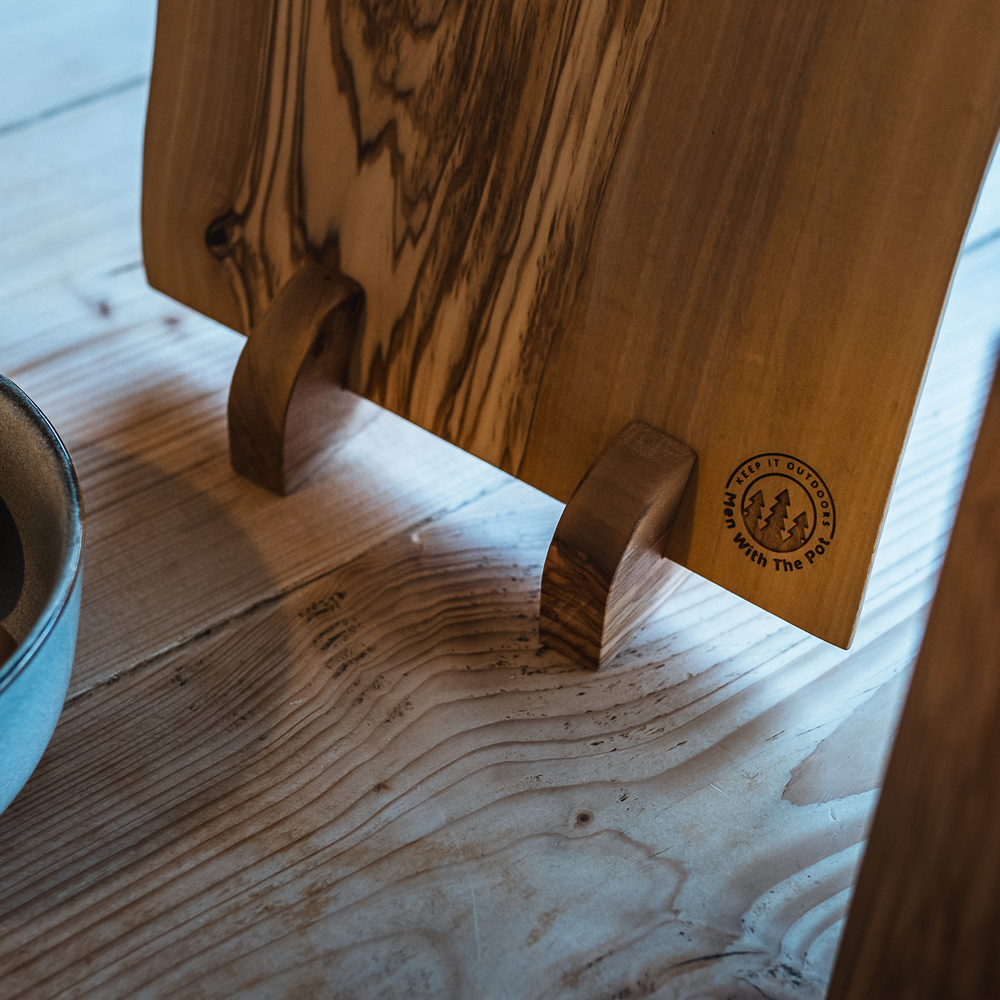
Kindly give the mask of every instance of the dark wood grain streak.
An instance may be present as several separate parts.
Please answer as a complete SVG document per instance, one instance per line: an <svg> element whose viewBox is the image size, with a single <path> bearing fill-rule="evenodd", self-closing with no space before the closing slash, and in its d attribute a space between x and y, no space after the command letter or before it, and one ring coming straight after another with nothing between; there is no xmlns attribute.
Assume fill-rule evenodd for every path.
<svg viewBox="0 0 1000 1000"><path fill-rule="evenodd" d="M585 262L597 210L661 4L638 0L605 8L566 0L555 5L528 0L511 5L363 5L276 2L265 62L265 88L246 172L232 211L216 221L216 254L228 263L246 323L253 323L308 252L322 256L331 240L343 248L345 273L359 271L372 298L369 334L362 344L354 389L475 453L487 438L502 450L501 468L516 469L534 409L534 396L553 336L561 325ZM391 217L365 221L389 227L380 234L391 273L372 274L371 249L354 246L351 196L345 194L349 168L379 176ZM440 333L457 325L468 331L466 340L453 341ZM504 429L492 426L495 412L506 413ZM324 189L308 179L328 174Z"/></svg>

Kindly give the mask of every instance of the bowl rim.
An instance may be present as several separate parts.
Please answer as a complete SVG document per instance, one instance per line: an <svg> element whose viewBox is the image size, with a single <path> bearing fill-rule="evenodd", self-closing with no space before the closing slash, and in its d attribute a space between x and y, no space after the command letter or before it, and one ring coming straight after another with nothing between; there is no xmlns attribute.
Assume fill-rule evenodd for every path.
<svg viewBox="0 0 1000 1000"><path fill-rule="evenodd" d="M38 433L44 438L56 460L69 514L70 530L64 558L52 592L36 622L12 655L0 668L0 694L22 673L29 664L59 621L67 607L81 571L83 544L83 505L78 479L67 449L47 418L23 390L7 377L0 373L0 394L12 402L34 425Z"/></svg>

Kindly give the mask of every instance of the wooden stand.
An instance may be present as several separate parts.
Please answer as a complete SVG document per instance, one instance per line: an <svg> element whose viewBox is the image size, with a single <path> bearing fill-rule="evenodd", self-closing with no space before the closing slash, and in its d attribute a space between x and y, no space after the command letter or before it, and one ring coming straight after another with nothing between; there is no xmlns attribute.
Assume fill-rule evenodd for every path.
<svg viewBox="0 0 1000 1000"><path fill-rule="evenodd" d="M601 453L576 488L558 524L543 569L538 632L542 643L593 670L613 659L637 629L685 579L688 571L663 557L662 551L697 456L690 448L646 424L634 421ZM286 496L302 484L328 450L333 429L342 426L358 398L346 390L353 347L364 322L364 289L336 269L309 258L279 292L251 333L233 375L228 406L230 457L234 470L273 492Z"/></svg>
<svg viewBox="0 0 1000 1000"><path fill-rule="evenodd" d="M364 318L364 290L336 269L308 259L281 290L259 322L252 329L233 376L228 405L230 456L234 470L282 496L292 492L307 478L319 458L328 450L332 428L344 425L358 398L343 389L355 335Z"/></svg>
<svg viewBox="0 0 1000 1000"><path fill-rule="evenodd" d="M539 629L541 642L592 670L610 661L645 620L685 578L688 571L662 557L662 549L695 462L695 453L687 446L645 424L634 421L603 451L575 490L559 522L547 554L541 586ZM228 405L230 457L234 470L275 493L286 495L298 489L327 450L332 429L341 424L358 397L344 390L353 342L364 313L364 290L336 270L308 260L286 285L251 333L234 372Z"/></svg>
<svg viewBox="0 0 1000 1000"><path fill-rule="evenodd" d="M595 669L613 659L632 634L687 576L686 570L662 557L662 549L695 462L695 453L687 446L645 424L634 421L599 456L575 490L560 519L548 551L542 578L539 628L541 641L586 667Z"/></svg>

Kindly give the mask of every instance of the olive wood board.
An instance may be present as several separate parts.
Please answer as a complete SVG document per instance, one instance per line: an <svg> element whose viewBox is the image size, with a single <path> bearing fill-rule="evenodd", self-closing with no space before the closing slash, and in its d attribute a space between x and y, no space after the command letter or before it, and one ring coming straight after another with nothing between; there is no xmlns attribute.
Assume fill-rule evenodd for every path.
<svg viewBox="0 0 1000 1000"><path fill-rule="evenodd" d="M956 259L1000 122L1000 7L988 0L899 5L892 0L849 0L836 4L640 0L619 4L560 2L363 4L346 0L253 0L236 8L219 0L163 0L159 8L145 147L143 202L144 255L152 285L235 329L249 333L301 268L313 260L340 271L364 290L367 317L347 344L342 384L565 502L599 453L632 421L640 421L692 448L699 460L665 548L673 560L842 647L851 641L889 495Z"/></svg>

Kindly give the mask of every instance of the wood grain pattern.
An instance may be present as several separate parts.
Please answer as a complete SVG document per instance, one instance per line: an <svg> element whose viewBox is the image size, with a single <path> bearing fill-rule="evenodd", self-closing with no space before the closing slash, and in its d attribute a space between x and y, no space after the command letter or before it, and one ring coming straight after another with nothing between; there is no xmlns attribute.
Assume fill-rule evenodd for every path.
<svg viewBox="0 0 1000 1000"><path fill-rule="evenodd" d="M822 787L795 804L783 796L790 764L809 754L849 711L904 667L920 632L921 586L871 616L853 653L845 655L760 615L740 600L694 578L675 595L674 613L647 626L642 643L606 672L582 676L555 654L534 651L532 619L539 567L523 557L544 551L551 500L511 483L504 491L379 548L344 569L238 618L138 672L72 702L46 768L0 823L4 936L0 964L10 995L161 996L182 991L207 996L310 994L453 996L576 996L649 984L647 995L688 996L710 989L750 997L756 982L772 996L820 996L831 944L822 935L840 920L874 793L851 785L837 802L825 802ZM113 702L118 724L95 739ZM704 648L706 614L712 620L711 657Z"/></svg>
<svg viewBox="0 0 1000 1000"><path fill-rule="evenodd" d="M688 447L639 422L629 425L597 459L565 507L549 546L542 574L539 614L539 636L543 643L564 653L577 663L594 669L611 662L643 623L684 580L687 572L662 557L663 549L697 456Z"/></svg>
<svg viewBox="0 0 1000 1000"><path fill-rule="evenodd" d="M368 322L354 349L349 387L561 500L567 500L593 459L631 420L640 420L692 447L700 457L698 480L671 540L670 558L836 644L849 644L896 469L957 253L1000 122L1000 12L987 0L911 6L856 0L827 11L794 3L664 3L365 4L336 0L278 0L252 8L232 35L226 4L164 0L146 137L145 252L152 283L222 321L247 331L307 256L340 268L367 292ZM794 464L787 510L776 480L760 493L785 546L796 531L811 538L785 572L744 559L742 513L725 514L731 478L750 460L777 455ZM816 515L834 497L837 530Z"/></svg>
<svg viewBox="0 0 1000 1000"><path fill-rule="evenodd" d="M545 548L562 506L386 412L370 422L305 489L282 501L233 475L225 442L226 389L244 341L144 287L138 256L140 94L129 90L0 138L0 368L23 384L58 426L78 464L90 518L81 641L70 702L40 768L0 822L0 980L4 998L299 996L605 996L817 1000L825 991L892 733L954 512L996 344L1000 243L983 230L960 265L879 546L855 646L845 655L693 576L606 672L582 674L534 645L534 615Z"/></svg>
<svg viewBox="0 0 1000 1000"><path fill-rule="evenodd" d="M1000 554L996 531L1000 509L1000 382L995 381L985 414L927 628L897 736L831 986L830 1000L853 998L980 998L1000 990L1000 952L996 944L1000 921L1000 817L1000 767L997 742L1000 731Z"/></svg>

